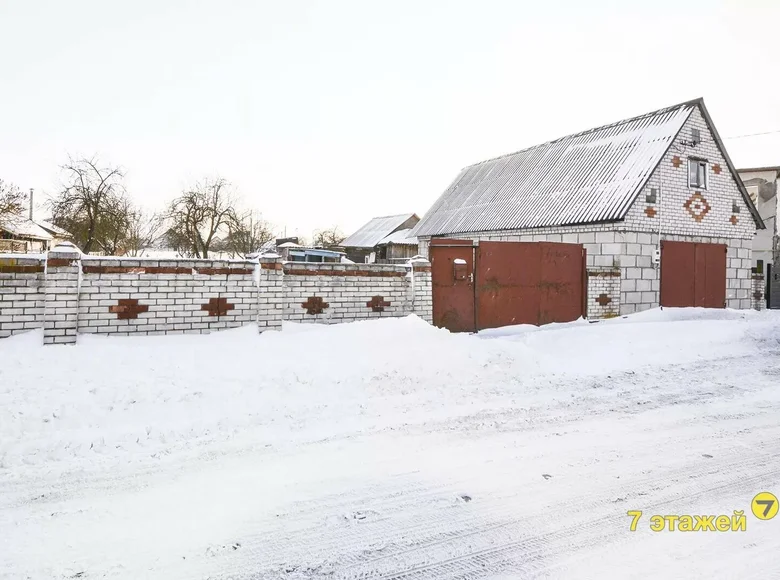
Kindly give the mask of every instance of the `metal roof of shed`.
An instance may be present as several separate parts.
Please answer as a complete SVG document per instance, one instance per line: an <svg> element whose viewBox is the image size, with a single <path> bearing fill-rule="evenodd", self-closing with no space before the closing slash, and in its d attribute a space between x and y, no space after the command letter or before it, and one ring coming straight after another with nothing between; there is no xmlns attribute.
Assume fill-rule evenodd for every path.
<svg viewBox="0 0 780 580"><path fill-rule="evenodd" d="M406 229L398 230L390 234L381 240L377 245L393 244L400 245L418 245L418 238L409 235L413 228L408 228Z"/></svg>
<svg viewBox="0 0 780 580"><path fill-rule="evenodd" d="M466 167L414 228L413 235L424 236L509 229L519 229L615 221L624 218L639 191L644 185L695 108L700 105L707 122L711 123L701 98L640 116L565 137L507 155ZM724 150L715 130L711 127L714 136ZM756 212L750 203L751 212Z"/></svg>
<svg viewBox="0 0 780 580"><path fill-rule="evenodd" d="M346 247L373 248L387 236L417 214L411 213L387 216L375 217L343 241L340 245Z"/></svg>

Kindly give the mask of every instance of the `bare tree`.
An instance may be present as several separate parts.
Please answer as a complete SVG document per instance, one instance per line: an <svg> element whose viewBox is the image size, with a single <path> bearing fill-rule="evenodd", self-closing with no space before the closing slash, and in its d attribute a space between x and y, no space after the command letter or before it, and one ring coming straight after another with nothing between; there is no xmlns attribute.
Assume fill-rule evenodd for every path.
<svg viewBox="0 0 780 580"><path fill-rule="evenodd" d="M171 224L169 237L180 253L199 258L207 258L218 232L229 228L230 223L236 219L235 196L226 180L219 178L205 180L198 183L190 190L185 191L177 198L171 202L168 213Z"/></svg>
<svg viewBox="0 0 780 580"><path fill-rule="evenodd" d="M0 180L0 220L7 218L16 217L22 214L24 206L25 195L21 192L17 186Z"/></svg>
<svg viewBox="0 0 780 580"><path fill-rule="evenodd" d="M86 254L98 248L107 253L116 253L127 226L126 210L129 206L123 183L124 174L119 167L102 166L96 156L90 158L70 159L63 167L63 189L51 203L52 222L72 233L77 243Z"/></svg>
<svg viewBox="0 0 780 580"><path fill-rule="evenodd" d="M346 239L346 235L343 234L338 226L334 226L327 229L317 230L314 232L313 239L313 245L316 247L322 247L327 248L338 247Z"/></svg>
<svg viewBox="0 0 780 580"><path fill-rule="evenodd" d="M159 214L136 207L131 207L128 212L128 223L127 234L124 246L124 254L135 257L142 255L144 251L151 247L155 239L157 239L162 230L164 222L164 218Z"/></svg>
<svg viewBox="0 0 780 580"><path fill-rule="evenodd" d="M264 221L251 210L240 215L235 215L228 225L230 231L224 241L224 250L235 256L244 257L249 254L258 251L262 245L274 238L273 230L268 223Z"/></svg>

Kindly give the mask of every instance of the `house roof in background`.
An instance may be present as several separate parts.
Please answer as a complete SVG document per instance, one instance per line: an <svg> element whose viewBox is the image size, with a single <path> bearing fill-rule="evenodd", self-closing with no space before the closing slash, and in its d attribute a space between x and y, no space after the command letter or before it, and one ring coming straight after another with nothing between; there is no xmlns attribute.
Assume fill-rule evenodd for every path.
<svg viewBox="0 0 780 580"><path fill-rule="evenodd" d="M21 238L25 238L39 240L48 241L53 239L52 235L36 223L28 219L15 217L16 218L6 218L0 221L0 229L7 231L12 235Z"/></svg>
<svg viewBox="0 0 780 580"><path fill-rule="evenodd" d="M575 134L466 167L434 204L414 229L415 236L432 236L446 234L607 222L623 219L636 198L693 111L698 107L707 121L733 175L738 177L700 98L639 116ZM745 189L738 178L738 184L759 228L763 225Z"/></svg>
<svg viewBox="0 0 780 580"><path fill-rule="evenodd" d="M417 216L413 213L375 217L343 241L340 245L344 247L372 248L379 244L382 240L393 232L408 220Z"/></svg>
<svg viewBox="0 0 780 580"><path fill-rule="evenodd" d="M381 240L377 245L393 244L400 245L418 245L418 239L413 236L410 237L409 235L413 228L408 228L406 229L398 230L390 234Z"/></svg>
<svg viewBox="0 0 780 580"><path fill-rule="evenodd" d="M37 219L32 221L50 233L62 237L72 237L71 233L47 221Z"/></svg>
<svg viewBox="0 0 780 580"><path fill-rule="evenodd" d="M780 166L768 166L766 167L743 168L737 169L737 172L741 174L743 173L764 172L774 171L777 177L780 177Z"/></svg>

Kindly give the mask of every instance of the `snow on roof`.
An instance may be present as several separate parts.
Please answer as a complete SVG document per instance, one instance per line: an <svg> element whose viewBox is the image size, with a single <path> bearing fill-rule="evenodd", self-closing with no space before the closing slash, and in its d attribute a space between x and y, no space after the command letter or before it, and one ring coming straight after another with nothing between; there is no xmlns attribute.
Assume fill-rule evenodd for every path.
<svg viewBox="0 0 780 580"><path fill-rule="evenodd" d="M390 234L381 240L377 245L391 244L402 245L418 245L418 238L411 236L410 238L409 234L412 230L412 228L408 228L406 229L398 230Z"/></svg>
<svg viewBox="0 0 780 580"><path fill-rule="evenodd" d="M301 248L305 246L292 242L286 242L279 245L278 248Z"/></svg>
<svg viewBox="0 0 780 580"><path fill-rule="evenodd" d="M678 133L696 107L704 103L699 99L566 137L466 167L426 214L413 231L418 236L589 223L622 219Z"/></svg>
<svg viewBox="0 0 780 580"><path fill-rule="evenodd" d="M71 233L50 222L36 219L34 222L48 232L55 235L62 237L69 237L73 235Z"/></svg>
<svg viewBox="0 0 780 580"><path fill-rule="evenodd" d="M343 247L353 247L370 248L374 247L408 220L417 216L413 213L408 213L388 216L375 217L343 241L340 245Z"/></svg>
<svg viewBox="0 0 780 580"><path fill-rule="evenodd" d="M5 218L0 224L0 229L4 230L16 237L23 238L48 241L53 239L49 233L36 223L28 219L15 217L13 218Z"/></svg>

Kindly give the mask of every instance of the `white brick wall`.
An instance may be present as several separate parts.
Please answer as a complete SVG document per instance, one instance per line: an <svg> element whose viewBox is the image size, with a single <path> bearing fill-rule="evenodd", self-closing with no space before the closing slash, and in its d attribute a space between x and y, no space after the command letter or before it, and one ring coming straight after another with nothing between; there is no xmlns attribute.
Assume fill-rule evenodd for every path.
<svg viewBox="0 0 780 580"><path fill-rule="evenodd" d="M122 335L135 334L196 334L240 326L256 321L258 296L254 262L231 262L204 260L109 260L84 257L78 308L78 332ZM116 310L126 300L136 301L146 311L137 313L136 318L122 318ZM222 301L226 306L225 311L216 313L204 309L214 300ZM179 269L178 273L164 273L171 269Z"/></svg>
<svg viewBox="0 0 780 580"><path fill-rule="evenodd" d="M44 286L45 299L44 306L44 344L74 344L77 338L80 267L81 254L77 251L59 251L55 250L48 253Z"/></svg>
<svg viewBox="0 0 780 580"><path fill-rule="evenodd" d="M756 230L753 219L733 177L729 171L727 164L697 107L683 127L678 137L668 151L629 211L622 227L627 230L657 232L660 223L663 232L678 235L752 239ZM688 157L704 158L708 161L707 172L707 189L688 187ZM685 208L685 202L696 192L700 192L710 206L709 211L697 222ZM694 147L680 144L684 141L690 142L692 129L699 129L703 141ZM656 204L646 203L646 196L653 187L661 190ZM645 212L648 207L653 207L657 214L650 218ZM732 207L735 202L741 211L733 214ZM673 161L675 157L680 159L680 167L675 167ZM730 222L733 215L736 219L736 226ZM720 167L719 174L714 171L715 165Z"/></svg>
<svg viewBox="0 0 780 580"><path fill-rule="evenodd" d="M413 312L430 322L432 310L430 283L430 266L427 262L417 263L413 280L406 266L375 264L320 264L288 262L284 264L283 288L284 302L284 319L297 322L312 323L328 323L345 322L364 319L405 316ZM316 297L328 305L319 313L309 313L307 307ZM375 311L367 304L378 295L384 304L381 311Z"/></svg>
<svg viewBox="0 0 780 580"><path fill-rule="evenodd" d="M264 259L259 262L190 260L100 259L71 252L51 251L47 260L14 259L0 263L0 338L31 328L44 326L44 343L75 343L77 332L116 335L142 335L202 333L256 323L260 331L279 329L283 320L306 322L336 322L416 314L430 322L432 310L430 264L424 260L415 263L413 277L408 267L390 265L284 264L278 259ZM300 305L312 296L322 297L329 305L322 314L311 315ZM367 303L375 296L382 296L385 310L375 312Z"/></svg>
<svg viewBox="0 0 780 580"><path fill-rule="evenodd" d="M44 280L44 261L40 259L16 258L0 259L0 338L4 338L24 331L43 326L44 300L43 286Z"/></svg>

